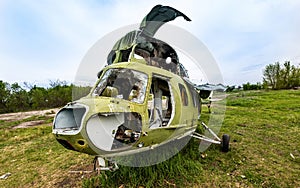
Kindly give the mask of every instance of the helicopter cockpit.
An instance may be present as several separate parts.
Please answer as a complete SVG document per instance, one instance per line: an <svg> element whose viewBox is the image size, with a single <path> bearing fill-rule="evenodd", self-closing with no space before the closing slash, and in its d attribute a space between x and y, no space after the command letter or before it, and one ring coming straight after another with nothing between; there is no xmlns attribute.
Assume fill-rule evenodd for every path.
<svg viewBox="0 0 300 188"><path fill-rule="evenodd" d="M145 74L134 70L122 68L117 68L113 69L109 69L105 72L94 91L92 96L98 96L118 98L131 101L140 104L144 102L147 84L148 80L148 76Z"/></svg>

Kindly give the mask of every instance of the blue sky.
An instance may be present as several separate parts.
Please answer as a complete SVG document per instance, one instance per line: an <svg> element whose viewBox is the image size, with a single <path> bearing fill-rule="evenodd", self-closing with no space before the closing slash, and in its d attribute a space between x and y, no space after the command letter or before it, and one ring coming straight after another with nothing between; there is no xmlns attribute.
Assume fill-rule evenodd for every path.
<svg viewBox="0 0 300 188"><path fill-rule="evenodd" d="M262 71L267 64L289 60L297 66L300 62L300 52L299 48L300 40L300 1L267 0L266 1L254 0L237 1L233 0L219 1L199 1L195 0L185 1L180 0L170 1L135 1L131 0L115 1L96 1L91 0L85 1L52 1L44 0L38 1L18 0L14 1L2 0L0 4L0 79L11 83L15 82L46 83L50 80L65 80L69 82L73 81L79 65L85 54L95 42L110 32L126 25L139 23L145 15L157 4L172 6L184 13L191 18L193 22L187 22L180 18L176 19L172 24L184 28L203 42L213 55L221 70L226 85L238 85L248 82L254 83L262 81Z"/></svg>

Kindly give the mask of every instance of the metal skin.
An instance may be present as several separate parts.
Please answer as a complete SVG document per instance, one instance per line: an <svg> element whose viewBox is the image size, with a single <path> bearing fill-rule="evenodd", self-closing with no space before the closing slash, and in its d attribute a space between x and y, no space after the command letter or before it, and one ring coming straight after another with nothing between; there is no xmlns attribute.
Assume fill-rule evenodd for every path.
<svg viewBox="0 0 300 188"><path fill-rule="evenodd" d="M52 131L58 141L68 149L71 149L80 152L102 157L110 157L131 154L148 150L157 145L166 143L179 137L182 137L195 131L200 113L197 106L193 103L193 97L191 92L197 92L189 90L194 87L189 85L181 77L166 70L152 66L147 65L143 63L138 63L133 61L109 65L104 68L101 76L89 95L74 102L70 103L60 110L70 109L82 106L86 108L86 111L80 123L78 130L70 129L60 129L56 128L56 118L60 112L58 112L54 121L53 131ZM105 114L108 116L115 113L117 114L125 112L128 112L140 114L142 125L139 139L132 143L126 145L131 147L123 147L116 149L107 150L97 147L94 141L92 141L87 132L87 123L91 118L100 114ZM115 68L129 69L141 72L148 76L146 91L144 102L140 104L130 101L118 98L98 96L93 96L93 92L97 86L106 71ZM173 110L171 118L168 125L156 128L150 128L149 119L148 103L150 96L150 89L153 76L156 77L156 74L168 80L171 94L172 106ZM187 107L183 105L180 93L179 83L185 87L188 99ZM102 134L110 134L104 131ZM198 96L196 100L200 101Z"/></svg>

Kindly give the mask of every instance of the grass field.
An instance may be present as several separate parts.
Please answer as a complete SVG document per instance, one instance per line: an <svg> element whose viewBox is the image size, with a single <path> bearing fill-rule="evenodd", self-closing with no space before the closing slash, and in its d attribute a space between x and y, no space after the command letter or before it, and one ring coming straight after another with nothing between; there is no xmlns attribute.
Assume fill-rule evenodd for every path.
<svg viewBox="0 0 300 188"><path fill-rule="evenodd" d="M101 174L69 173L75 170L91 170L93 157L64 149L55 140L51 133L51 118L36 116L21 120L13 121L0 120L0 165L0 176L8 172L12 174L6 179L0 179L0 187L271 187L300 187L300 94L300 90L285 90L283 91L258 91L231 93L227 98L227 107L224 121L220 134L227 133L231 135L231 150L227 153L222 153L218 146L213 145L203 153L198 152L199 141L193 138L184 149L168 161L150 167L136 168L120 166L120 169L114 172L106 172ZM20 123L35 120L45 120L44 124L34 127L16 129L12 128ZM208 115L207 108L203 107L202 121L207 121Z"/></svg>

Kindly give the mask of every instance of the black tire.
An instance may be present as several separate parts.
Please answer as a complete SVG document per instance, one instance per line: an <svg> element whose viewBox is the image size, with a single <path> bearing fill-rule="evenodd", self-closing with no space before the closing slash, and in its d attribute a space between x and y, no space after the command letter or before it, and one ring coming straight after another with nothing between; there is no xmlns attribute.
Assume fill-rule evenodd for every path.
<svg viewBox="0 0 300 188"><path fill-rule="evenodd" d="M230 136L226 134L225 133L222 137L221 148L222 152L228 152L229 150L229 146Z"/></svg>

